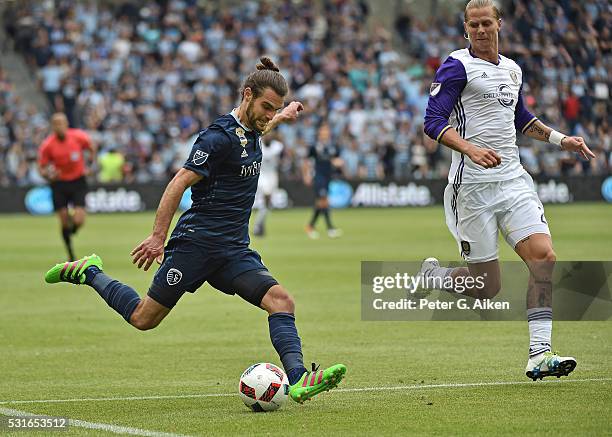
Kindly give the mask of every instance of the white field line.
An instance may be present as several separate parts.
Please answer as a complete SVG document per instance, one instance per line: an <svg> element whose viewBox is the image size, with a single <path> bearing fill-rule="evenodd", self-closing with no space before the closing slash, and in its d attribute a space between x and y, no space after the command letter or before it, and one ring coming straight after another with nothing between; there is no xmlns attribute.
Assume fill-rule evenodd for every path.
<svg viewBox="0 0 612 437"><path fill-rule="evenodd" d="M90 422L72 419L68 419L69 427L78 427L105 431L118 434L125 434L152 437L187 437L179 434L168 433L153 431L130 427L121 426L110 424ZM7 416L40 416L40 414L0 407L0 414Z"/></svg>
<svg viewBox="0 0 612 437"><path fill-rule="evenodd" d="M567 379L540 381L509 381L487 382L461 383L447 383L441 384L421 385L417 384L413 385L389 386L354 388L343 388L335 389L329 393L336 393L341 392L346 393L353 392L419 390L424 389L447 388L459 388L520 385L555 384L574 383L597 382L607 382L612 381L612 378L587 378L585 379ZM0 401L0 405L15 404L63 403L78 402L109 401L127 401L150 400L179 399L188 399L238 396L234 393L213 393L209 394L162 395L118 397L82 398L60 399L26 400L20 400Z"/></svg>

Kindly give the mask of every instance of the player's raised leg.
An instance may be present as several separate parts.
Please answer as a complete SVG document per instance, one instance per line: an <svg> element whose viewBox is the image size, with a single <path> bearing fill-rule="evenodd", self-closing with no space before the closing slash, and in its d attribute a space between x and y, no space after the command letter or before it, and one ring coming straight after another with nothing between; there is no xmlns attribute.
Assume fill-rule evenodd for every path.
<svg viewBox="0 0 612 437"><path fill-rule="evenodd" d="M576 360L572 357L562 357L551 351L552 324L552 276L556 259L550 235L542 233L538 233L526 237L515 245L515 250L528 266L530 271L530 275L527 296L527 314L530 336L529 357L526 369L526 375L533 380L540 379L547 376L565 376L572 372L576 366Z"/></svg>
<svg viewBox="0 0 612 437"><path fill-rule="evenodd" d="M143 300L133 288L110 277L103 272L103 263L100 257L94 254L75 261L56 264L44 275L47 283L67 282L80 285L81 284L90 285L105 300L107 304L123 317L126 321L139 330L147 330L156 327L171 310L160 304L148 296Z"/></svg>
<svg viewBox="0 0 612 437"><path fill-rule="evenodd" d="M500 192L495 183L489 184L472 184L460 186L456 184L449 184L446 188L444 194L444 206L447 227L455 239L461 256L468 263L468 267L460 267L452 268L441 266L436 258L428 258L422 264L420 273L426 281L425 289L440 289L451 292L457 292L478 299L490 299L496 296L501 288L500 271L498 259L498 226L495 212L487 203L483 203L481 199L486 198L494 205L498 200ZM467 277L481 277L481 281L465 281ZM461 289L455 290L453 285L461 283ZM463 286L472 283L473 287ZM484 287L479 286L484 283Z"/></svg>
<svg viewBox="0 0 612 437"><path fill-rule="evenodd" d="M501 287L500 272L499 264L498 260L493 260L480 263L469 263L467 267L443 267L436 258L431 257L424 260L421 266L420 274L424 279L423 285L424 290L438 289L450 292L455 292L478 299L491 299L497 295ZM454 283L462 284L461 290L455 290L453 286ZM475 278L484 278L484 281L476 281ZM469 277L474 278L471 282L465 279ZM464 284L475 284L470 288ZM484 283L484 287L479 286L480 283Z"/></svg>
<svg viewBox="0 0 612 437"><path fill-rule="evenodd" d="M271 287L264 296L261 302L261 307L269 313L268 320L271 340L280 357L288 377L290 385L290 395L293 400L300 403L310 399L323 391L327 391L337 386L346 372L346 367L342 364L337 364L321 371L313 365L312 371L308 371L304 365L300 338L295 325L295 305L293 299L283 287L277 284Z"/></svg>

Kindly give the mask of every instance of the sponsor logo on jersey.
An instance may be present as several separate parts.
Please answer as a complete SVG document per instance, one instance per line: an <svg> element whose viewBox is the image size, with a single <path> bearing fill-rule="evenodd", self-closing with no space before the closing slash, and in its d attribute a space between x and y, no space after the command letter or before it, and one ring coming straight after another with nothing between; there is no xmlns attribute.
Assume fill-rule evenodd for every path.
<svg viewBox="0 0 612 437"><path fill-rule="evenodd" d="M487 76L486 72L482 72L484 73L482 74L481 78L485 79L483 78L488 78L488 74Z"/></svg>
<svg viewBox="0 0 612 437"><path fill-rule="evenodd" d="M167 273L166 277L168 284L172 286L177 284L178 283L179 283L182 278L182 273L179 269L171 268Z"/></svg>
<svg viewBox="0 0 612 437"><path fill-rule="evenodd" d="M249 157L248 156L248 152L247 154L246 149L243 149L243 150L241 154L241 158Z"/></svg>
<svg viewBox="0 0 612 437"><path fill-rule="evenodd" d="M500 84L495 92L486 93L482 94L484 99L497 99L500 104L505 107L512 107L517 96L512 91L509 85L505 84Z"/></svg>
<svg viewBox="0 0 612 437"><path fill-rule="evenodd" d="M249 165L242 165L241 168L240 173L240 177L250 177L255 176L260 174L261 170L261 162L254 162Z"/></svg>
<svg viewBox="0 0 612 437"><path fill-rule="evenodd" d="M439 92L441 88L441 83L433 82L430 87L430 95L432 96L436 96Z"/></svg>
<svg viewBox="0 0 612 437"><path fill-rule="evenodd" d="M204 164L207 160L209 156L209 153L204 152L200 150L196 150L192 159L192 163L195 165L199 166Z"/></svg>

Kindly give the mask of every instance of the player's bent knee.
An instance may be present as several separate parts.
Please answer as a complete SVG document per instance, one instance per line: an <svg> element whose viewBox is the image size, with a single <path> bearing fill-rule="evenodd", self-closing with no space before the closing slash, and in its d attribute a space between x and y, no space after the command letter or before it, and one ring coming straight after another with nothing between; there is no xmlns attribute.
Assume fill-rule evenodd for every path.
<svg viewBox="0 0 612 437"><path fill-rule="evenodd" d="M130 319L130 324L139 330L144 331L152 329L159 325L161 320L156 320L140 316L135 313Z"/></svg>
<svg viewBox="0 0 612 437"><path fill-rule="evenodd" d="M168 313L169 309L164 308L156 302L153 309L151 303L148 298L140 302L130 317L129 323L137 329L143 331L149 330L157 327Z"/></svg>
<svg viewBox="0 0 612 437"><path fill-rule="evenodd" d="M295 303L293 298L281 285L275 285L268 290L262 301L263 308L271 314L280 312L293 313L295 312Z"/></svg>
<svg viewBox="0 0 612 437"><path fill-rule="evenodd" d="M544 261L548 263L552 263L556 262L556 254L552 248L550 248L544 253L541 261Z"/></svg>

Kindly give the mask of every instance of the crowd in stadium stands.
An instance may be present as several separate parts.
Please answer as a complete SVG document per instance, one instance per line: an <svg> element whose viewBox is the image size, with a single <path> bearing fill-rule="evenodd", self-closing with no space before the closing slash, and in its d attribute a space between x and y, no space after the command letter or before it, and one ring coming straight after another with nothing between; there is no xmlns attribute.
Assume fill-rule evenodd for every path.
<svg viewBox="0 0 612 437"><path fill-rule="evenodd" d="M66 111L72 126L86 129L100 148L100 165L115 167L102 169L103 181L165 182L183 164L196 132L238 104L240 81L253 69L261 54L270 55L280 66L294 93L289 98L303 101L307 109L297 124L282 126L277 132L286 146L281 165L282 177L296 179L319 124L328 120L345 162L344 177L416 179L446 176L450 158L449 150L428 139L422 132L423 116L434 71L451 51L467 46L462 27L463 15L446 12L424 22L404 10L396 16L394 37L387 28L366 26L369 10L366 2L341 0L245 2L233 3L174 0L155 2L105 2L60 0L53 2L18 2L19 7L5 10L4 23L15 50L23 55L54 109ZM559 131L583 136L599 158L590 163L518 134L522 161L530 173L551 175L598 174L610 172L609 102L612 14L608 0L508 0L500 37L500 52L516 60L524 71L523 95L529 109ZM23 105L0 69L0 185L41 183L35 164L36 149L48 131L47 114Z"/></svg>

